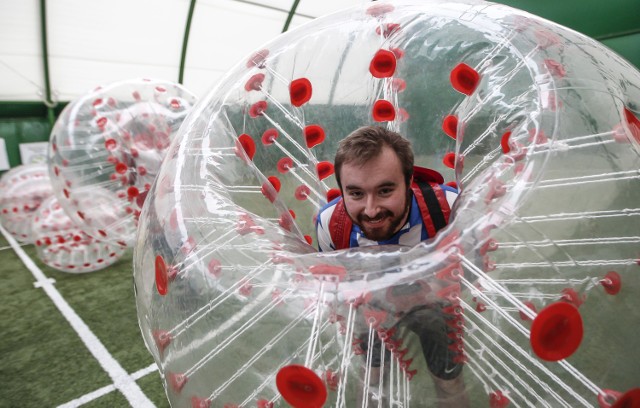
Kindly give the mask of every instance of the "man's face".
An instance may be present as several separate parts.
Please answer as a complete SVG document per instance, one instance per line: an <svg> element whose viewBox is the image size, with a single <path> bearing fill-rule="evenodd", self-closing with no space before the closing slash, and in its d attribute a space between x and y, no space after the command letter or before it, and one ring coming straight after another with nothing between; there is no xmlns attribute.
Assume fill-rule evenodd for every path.
<svg viewBox="0 0 640 408"><path fill-rule="evenodd" d="M360 166L350 163L344 163L341 169L341 180L343 191L343 198L347 212L354 223L359 226L367 238L376 241L382 241L390 238L405 224L409 210L407 188L399 159L393 150L386 145L379 156Z"/></svg>

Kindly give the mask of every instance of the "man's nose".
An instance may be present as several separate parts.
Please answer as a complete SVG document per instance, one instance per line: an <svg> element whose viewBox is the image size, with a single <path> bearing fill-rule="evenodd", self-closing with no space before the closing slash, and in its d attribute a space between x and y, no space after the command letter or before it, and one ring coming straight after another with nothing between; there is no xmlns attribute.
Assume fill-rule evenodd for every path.
<svg viewBox="0 0 640 408"><path fill-rule="evenodd" d="M371 195L367 197L365 209L365 214L369 217L374 217L378 212L378 201L375 196Z"/></svg>

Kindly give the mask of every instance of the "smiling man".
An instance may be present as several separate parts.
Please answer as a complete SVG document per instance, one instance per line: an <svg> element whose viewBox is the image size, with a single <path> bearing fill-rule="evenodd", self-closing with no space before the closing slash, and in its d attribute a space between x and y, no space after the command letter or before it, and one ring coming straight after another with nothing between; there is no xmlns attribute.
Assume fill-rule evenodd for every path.
<svg viewBox="0 0 640 408"><path fill-rule="evenodd" d="M457 197L457 191L453 188L443 184L442 175L432 170L413 166L414 158L410 142L397 133L375 126L367 126L356 130L340 142L334 164L336 177L342 196L325 205L320 211L317 218L317 234L320 252L369 245L399 244L412 246L432 237L448 223L451 205Z"/></svg>
<svg viewBox="0 0 640 408"><path fill-rule="evenodd" d="M414 167L414 157L410 142L397 133L375 126L367 126L356 130L340 142L334 164L336 177L342 196L325 205L319 212L316 225L319 251L328 251L372 245L398 245L413 246L432 237L448 224L452 204L457 196L457 190L444 184L442 176L433 170ZM466 407L469 403L461 373L463 365L456 360L456 353L451 350L451 341L442 308L449 305L441 303L425 303L411 304L401 311L398 325L404 325L418 336L426 362L433 378L440 407ZM406 284L391 288L388 295L400 299L416 295L416 291L424 290L424 285ZM366 344L367 333L362 333L360 345L365 351L370 345L374 350L373 355L380 356L381 343L377 338L372 345ZM371 363L370 383L377 382L382 363L376 356Z"/></svg>

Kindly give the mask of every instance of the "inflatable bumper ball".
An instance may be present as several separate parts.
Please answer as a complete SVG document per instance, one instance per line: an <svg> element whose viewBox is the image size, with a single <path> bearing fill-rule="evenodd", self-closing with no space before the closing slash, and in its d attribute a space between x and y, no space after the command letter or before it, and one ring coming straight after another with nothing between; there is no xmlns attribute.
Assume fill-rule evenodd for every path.
<svg viewBox="0 0 640 408"><path fill-rule="evenodd" d="M266 407L443 406L454 401L473 401L473 406L638 406L640 399L640 348L635 346L640 315L640 222L640 71L601 44L576 32L513 8L484 1L375 2L323 17L276 38L231 71L193 110L180 130L180 143L173 143L141 215L134 260L137 307L142 334L159 367L171 405L183 407ZM433 238L413 247L373 246L318 253L313 220L319 208L337 195L333 161L338 141L362 125L377 125L399 132L413 143L416 165L435 169L460 188L448 225Z"/></svg>
<svg viewBox="0 0 640 408"><path fill-rule="evenodd" d="M31 224L35 212L43 201L53 194L46 164L28 164L15 167L5 173L0 179L0 220L2 225L19 243L33 243L31 231Z"/></svg>
<svg viewBox="0 0 640 408"><path fill-rule="evenodd" d="M118 261L126 251L126 247L97 240L84 232L72 222L58 202L56 196L51 196L41 204L34 217L32 225L33 237L38 256L46 265L60 271L72 273L80 273L91 272L103 269Z"/></svg>
<svg viewBox="0 0 640 408"><path fill-rule="evenodd" d="M49 170L56 197L73 222L94 238L123 246L132 245L141 208L171 141L196 99L191 93L179 84L157 80L140 79L119 82L95 89L69 104L63 111L52 130L49 147ZM95 200L85 199L93 195Z"/></svg>

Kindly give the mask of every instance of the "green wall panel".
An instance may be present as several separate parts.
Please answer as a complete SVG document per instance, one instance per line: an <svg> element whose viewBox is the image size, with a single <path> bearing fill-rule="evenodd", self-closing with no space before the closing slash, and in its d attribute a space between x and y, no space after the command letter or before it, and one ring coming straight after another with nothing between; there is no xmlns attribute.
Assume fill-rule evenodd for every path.
<svg viewBox="0 0 640 408"><path fill-rule="evenodd" d="M49 140L51 130L51 126L47 118L21 118L19 119L0 119L0 138L4 138L10 166L14 167L21 164L19 146L22 143L41 142Z"/></svg>
<svg viewBox="0 0 640 408"><path fill-rule="evenodd" d="M640 33L636 33L636 34L602 40L603 43L626 59L632 64L640 68Z"/></svg>

